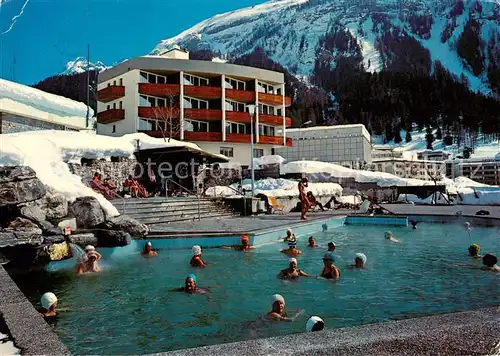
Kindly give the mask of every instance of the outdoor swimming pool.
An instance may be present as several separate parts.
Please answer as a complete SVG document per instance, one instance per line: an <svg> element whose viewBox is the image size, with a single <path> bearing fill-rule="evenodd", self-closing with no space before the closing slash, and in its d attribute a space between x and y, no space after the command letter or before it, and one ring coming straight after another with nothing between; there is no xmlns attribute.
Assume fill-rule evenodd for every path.
<svg viewBox="0 0 500 356"><path fill-rule="evenodd" d="M314 234L321 248L307 249L307 236L300 236L298 246L304 253L299 258L299 268L312 275L320 274L327 242L333 240L337 243L337 265L341 270L341 280L337 282L307 278L291 282L280 281L276 277L279 271L287 266L288 257L278 252L287 245L279 242L264 245L249 253L217 249L205 249L203 259L216 263L203 271L189 267L190 250L161 250L158 258L144 259L138 254L143 242L122 248L102 249L104 270L100 274L76 277L72 266L68 269L68 261L50 265L49 271L32 272L28 274L12 273L13 278L35 306L39 308L39 298L45 291L53 291L59 298L58 308L70 308L74 311L60 312L56 320L51 322L62 341L76 354L142 354L300 332L305 330L305 323L310 315L319 315L324 319L328 329L493 306L500 303L500 275L475 269L455 266L466 263L480 267L480 261L467 259L467 248L471 242L480 244L483 252L500 253L499 229L473 228L471 240L462 225L419 224L419 230L404 227L392 229L394 236L402 240L401 244L384 241L383 234L387 227L345 226ZM276 293L282 294L286 300L286 309L290 315L297 309L305 309L305 313L294 323L273 323L261 326L249 323L270 310L271 296ZM198 285L210 289L213 302L201 295L192 296L168 290L182 286L186 274L195 272L198 277ZM344 267L354 259L355 252L364 252L368 258L366 270L349 270ZM163 241L153 241L153 247L161 247Z"/></svg>

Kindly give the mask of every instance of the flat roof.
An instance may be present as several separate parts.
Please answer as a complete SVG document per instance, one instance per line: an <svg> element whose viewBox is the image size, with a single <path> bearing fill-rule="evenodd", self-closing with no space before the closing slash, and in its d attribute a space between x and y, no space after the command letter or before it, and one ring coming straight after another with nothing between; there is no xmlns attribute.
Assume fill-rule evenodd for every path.
<svg viewBox="0 0 500 356"><path fill-rule="evenodd" d="M349 125L342 125L322 126L317 126L302 128L298 128L288 129L285 131L290 132L304 132L315 131L332 130L341 129L358 128L365 129L365 126L362 124L351 124Z"/></svg>
<svg viewBox="0 0 500 356"><path fill-rule="evenodd" d="M218 62L184 59L174 59L157 56L144 56L142 57L136 57L121 63L100 73L98 80L99 84L112 79L131 70L156 71L154 70L173 71L179 72L184 71L189 73L226 75L236 77L252 79L257 79L274 84L284 84L284 75L283 73L252 67Z"/></svg>

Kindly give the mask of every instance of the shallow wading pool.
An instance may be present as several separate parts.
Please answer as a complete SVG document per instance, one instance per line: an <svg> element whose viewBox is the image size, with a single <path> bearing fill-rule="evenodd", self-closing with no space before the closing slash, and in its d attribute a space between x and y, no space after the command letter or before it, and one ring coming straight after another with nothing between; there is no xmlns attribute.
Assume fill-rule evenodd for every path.
<svg viewBox="0 0 500 356"><path fill-rule="evenodd" d="M136 242L124 248L101 249L103 270L100 274L75 277L72 261L53 263L44 271L25 273L10 270L13 279L38 309L40 295L51 290L59 297L59 308L69 308L73 311L60 312L55 320L50 321L62 341L76 354L133 354L150 353L271 336L303 332L309 315L319 315L324 319L328 329L493 306L500 303L500 275L471 268L455 266L467 263L480 268L480 261L467 259L467 248L471 242L480 244L483 252L500 253L499 229L474 228L470 237L462 225L420 224L418 230L405 227L392 228L395 237L403 242L399 244L384 240L385 227L345 226L314 233L320 248L307 249L307 236L300 237L298 246L304 253L299 258L299 268L312 275L320 274L327 241L337 242L337 265L341 270L341 280L337 282L307 278L291 282L279 281L275 275L288 265L287 257L278 251L287 245L279 242L268 242L249 253L217 249L206 249L202 258L215 264L201 271L189 267L190 250L161 250L169 243L163 240L153 241L153 246L160 248L160 256L145 260L138 253L144 242ZM290 314L299 309L305 309L305 313L295 323L275 322L264 325L251 322L271 309L271 295L281 293L286 298L286 309ZM198 285L211 291L213 302L202 295L191 296L169 289L181 287L187 273L197 273ZM354 260L355 252L364 252L368 258L365 270L351 270L344 268Z"/></svg>

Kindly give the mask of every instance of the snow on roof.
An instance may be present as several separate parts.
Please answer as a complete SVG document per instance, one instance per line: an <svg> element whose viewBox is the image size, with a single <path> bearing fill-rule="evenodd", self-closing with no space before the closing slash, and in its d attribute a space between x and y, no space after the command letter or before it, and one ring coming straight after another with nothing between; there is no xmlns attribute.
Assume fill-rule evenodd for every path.
<svg viewBox="0 0 500 356"><path fill-rule="evenodd" d="M39 110L45 111L63 116L78 117L86 117L87 111L87 107L85 104L57 95L45 92L41 90L13 82L0 78L0 97L10 99L13 101L33 107ZM0 104L0 111L4 105ZM90 116L94 116L92 111Z"/></svg>
<svg viewBox="0 0 500 356"><path fill-rule="evenodd" d="M64 195L69 202L78 197L89 196L94 196L98 199L106 213L111 216L118 215L116 208L100 194L96 193L82 182L81 178L71 173L66 162L80 163L82 158L95 159L109 159L114 156L123 157L131 157L135 151L138 143L141 149L148 149L166 147L187 147L202 151L196 144L172 140L166 143L163 139L153 138L142 133L132 134L119 137L113 137L98 135L93 133L49 130L47 131L35 131L0 135L0 166L26 165L34 169L39 179L49 188Z"/></svg>
<svg viewBox="0 0 500 356"><path fill-rule="evenodd" d="M278 155L266 155L268 156L263 156L258 158L254 158L254 165L259 166L269 165L278 164L278 165L284 163L285 159L282 156Z"/></svg>
<svg viewBox="0 0 500 356"><path fill-rule="evenodd" d="M295 128L285 130L288 132L299 132L316 131L321 130L319 131L328 130L342 129L359 128L364 128L366 127L362 124L351 124L347 125L343 125L323 126L317 126L301 128Z"/></svg>

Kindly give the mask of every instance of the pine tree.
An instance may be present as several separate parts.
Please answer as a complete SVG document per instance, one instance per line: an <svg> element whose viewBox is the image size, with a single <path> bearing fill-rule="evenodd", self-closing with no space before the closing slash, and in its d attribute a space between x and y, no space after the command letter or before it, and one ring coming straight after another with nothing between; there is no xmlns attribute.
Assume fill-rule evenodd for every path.
<svg viewBox="0 0 500 356"><path fill-rule="evenodd" d="M449 134L448 134L444 137L443 142L445 146L449 146L453 144L453 137Z"/></svg>
<svg viewBox="0 0 500 356"><path fill-rule="evenodd" d="M398 129L395 133L394 138L394 142L397 144L401 143L402 141L401 135L399 130Z"/></svg>
<svg viewBox="0 0 500 356"><path fill-rule="evenodd" d="M443 138L442 134L441 127L438 126L436 134L436 138L437 140L441 140Z"/></svg>
<svg viewBox="0 0 500 356"><path fill-rule="evenodd" d="M408 143L412 141L412 137L410 131L408 131L407 130L405 139L406 143Z"/></svg>
<svg viewBox="0 0 500 356"><path fill-rule="evenodd" d="M426 139L427 143L427 147L426 148L430 150L434 150L433 149L432 143L433 143L435 139L433 133L432 135L432 130L429 128L427 128L426 133L427 131Z"/></svg>

